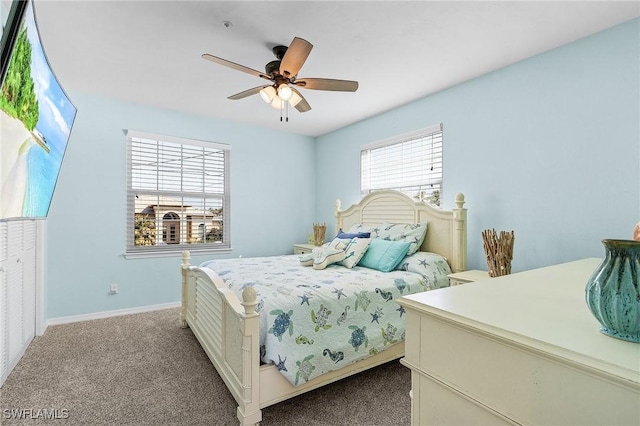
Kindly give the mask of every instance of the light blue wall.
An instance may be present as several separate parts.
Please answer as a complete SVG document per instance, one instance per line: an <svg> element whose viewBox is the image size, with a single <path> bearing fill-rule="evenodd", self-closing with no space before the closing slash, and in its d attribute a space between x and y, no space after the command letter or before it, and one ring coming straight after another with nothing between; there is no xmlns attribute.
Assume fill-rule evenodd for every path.
<svg viewBox="0 0 640 426"><path fill-rule="evenodd" d="M514 271L528 269L588 257L602 257L604 253L600 240L604 238L631 238L632 228L640 218L640 18L534 57L319 138L316 149L318 220L330 222L335 198L341 198L345 206L359 199L359 151L361 145L438 123L444 123L444 208L452 208L455 192L465 193L468 209L468 268L486 269L481 236L482 229L515 230Z"/></svg>
<svg viewBox="0 0 640 426"><path fill-rule="evenodd" d="M174 302L180 299L178 257L130 260L123 259L126 227L126 147L123 128L232 144L231 177L231 225L233 252L228 257L290 253L292 243L306 240L311 222L333 223L334 199L340 198L345 206L359 199L359 155L360 145L437 123L444 122L444 208L451 208L455 192L465 192L469 213L469 268L486 269L481 238L482 229L515 230L515 271L602 254L601 238L629 238L634 225L640 218L640 20L635 20L513 65L324 136L312 138L226 122L71 92L78 114L47 220L46 301L47 318L54 318ZM113 282L120 284L120 294L108 296L108 287ZM194 257L194 264L212 256Z"/></svg>
<svg viewBox="0 0 640 426"><path fill-rule="evenodd" d="M231 236L233 251L224 257L247 256L292 253L292 243L306 240L315 217L314 170L315 159L314 138L227 122L76 93L69 93L78 112L47 220L46 251L46 313L48 318L54 318L180 301L180 256L151 259L124 259L126 220L126 143L123 128L231 144ZM120 290L118 295L108 295L109 283L118 283ZM193 257L192 263L198 263L214 256Z"/></svg>

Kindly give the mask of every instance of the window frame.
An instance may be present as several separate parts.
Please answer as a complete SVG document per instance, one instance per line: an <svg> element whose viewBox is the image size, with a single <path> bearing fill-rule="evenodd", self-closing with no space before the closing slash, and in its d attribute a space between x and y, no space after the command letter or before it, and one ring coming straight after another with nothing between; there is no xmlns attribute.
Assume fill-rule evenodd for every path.
<svg viewBox="0 0 640 426"><path fill-rule="evenodd" d="M428 127L398 135L374 142L365 144L360 147L360 187L361 197L375 191L391 189L400 191L408 195L418 201L424 201L435 207L441 207L441 203L443 188L443 150L444 146L443 141L444 137L443 124L439 123ZM395 145L399 145L422 139L431 138L432 142L435 134L437 139L439 133L439 140L435 148L432 146L430 153L432 161L431 165L436 167L436 170L440 170L439 179L428 181L418 184L409 184L405 181L401 182L401 185L371 185L371 179L370 164L365 167L365 161L371 161L371 152L377 150L391 147ZM437 185L437 189L429 190L433 185ZM369 180L369 185L365 184L365 180ZM390 169L385 169L385 174ZM435 191L438 194L432 196ZM366 155L370 156L365 160ZM364 173L368 173L367 177Z"/></svg>
<svg viewBox="0 0 640 426"><path fill-rule="evenodd" d="M175 256L186 250L196 254L231 252L230 223L230 168L231 146L227 144L156 134L134 130L126 130L127 167L127 182L126 195L127 199L125 258L137 258ZM134 159L133 148L135 138L137 143L142 138L148 145L166 143L180 146L180 168L179 166L180 189L154 189L134 187ZM223 163L222 192L207 192L203 183L202 190L183 190L186 184L185 175L185 150L195 148L220 149ZM140 216L141 212L136 212L136 199L139 195L146 197L168 198L176 202L176 208L169 211L163 211L156 205L153 233L156 241L160 239L164 243L145 246L135 244L136 221L145 219ZM199 225L192 223L193 211L189 211L193 203L188 199L202 201L202 216L194 215L204 223L202 229L207 230L206 223L210 218L212 225L215 221L214 211L209 218L206 208L208 202L217 200L221 204L222 214L219 223L222 230L222 242L203 243L193 243L179 242L184 231L184 239L188 238L194 233L193 226ZM164 242L166 233L171 233L171 242ZM209 170L210 163L203 163L202 171ZM180 225L176 235L175 225L177 215ZM170 227L163 226L165 217L169 223ZM201 233L199 227L196 232Z"/></svg>

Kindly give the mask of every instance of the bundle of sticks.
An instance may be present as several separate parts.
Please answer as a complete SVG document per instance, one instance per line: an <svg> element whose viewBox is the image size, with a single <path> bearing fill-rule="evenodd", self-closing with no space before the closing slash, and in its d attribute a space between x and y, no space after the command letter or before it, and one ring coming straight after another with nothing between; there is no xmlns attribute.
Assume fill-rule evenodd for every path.
<svg viewBox="0 0 640 426"><path fill-rule="evenodd" d="M313 226L314 234L314 244L317 246L321 246L323 245L325 241L326 231L326 226L323 222L323 224L315 224L314 222Z"/></svg>
<svg viewBox="0 0 640 426"><path fill-rule="evenodd" d="M500 231L499 237L496 233L495 229L487 230L482 231L483 243L490 277L506 275L511 273L511 262L513 258L514 231Z"/></svg>

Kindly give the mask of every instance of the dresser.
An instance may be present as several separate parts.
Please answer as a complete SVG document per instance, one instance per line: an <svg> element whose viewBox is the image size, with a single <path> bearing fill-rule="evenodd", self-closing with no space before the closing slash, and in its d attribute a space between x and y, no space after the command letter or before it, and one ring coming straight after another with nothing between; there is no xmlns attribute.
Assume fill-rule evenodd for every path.
<svg viewBox="0 0 640 426"><path fill-rule="evenodd" d="M466 283L478 281L490 278L487 271L474 270L461 271L463 272L453 273L448 275L450 286L460 285Z"/></svg>
<svg viewBox="0 0 640 426"><path fill-rule="evenodd" d="M552 425L640 425L640 344L618 340L600 333L599 324L586 307L584 291L587 280L599 264L601 259L586 259L403 297L397 301L406 309L405 357L400 362L412 370L412 425L508 425L519 424Z"/></svg>

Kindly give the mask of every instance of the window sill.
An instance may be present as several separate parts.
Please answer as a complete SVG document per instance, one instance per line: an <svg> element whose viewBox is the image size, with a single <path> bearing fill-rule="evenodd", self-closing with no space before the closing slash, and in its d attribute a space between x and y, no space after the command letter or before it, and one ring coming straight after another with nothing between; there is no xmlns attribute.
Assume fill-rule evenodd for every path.
<svg viewBox="0 0 640 426"><path fill-rule="evenodd" d="M210 249L212 248L200 249L195 249L182 248L174 250L166 250L135 252L125 252L123 256L127 259L160 258L165 257L181 257L183 251L189 251L192 256L207 255L228 253L232 252L233 248Z"/></svg>

